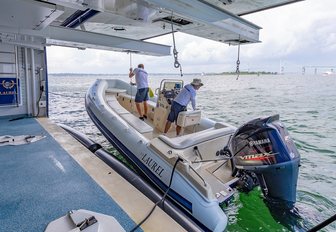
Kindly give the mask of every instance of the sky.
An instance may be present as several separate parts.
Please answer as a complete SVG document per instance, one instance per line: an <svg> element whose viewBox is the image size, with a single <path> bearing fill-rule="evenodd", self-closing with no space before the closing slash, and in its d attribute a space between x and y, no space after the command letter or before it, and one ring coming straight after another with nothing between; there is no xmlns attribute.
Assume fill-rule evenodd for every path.
<svg viewBox="0 0 336 232"><path fill-rule="evenodd" d="M240 51L240 71L258 71L279 72L282 66L285 73L302 73L302 67L306 65L306 73L313 73L315 68L307 66L333 66L335 72L336 68L336 0L307 0L244 16L243 18L261 27L259 38L261 43L242 45ZM83 50L53 46L47 48L48 73L85 73L108 74L127 74L130 66L130 58L129 54L118 52L89 49ZM175 36L176 46L178 53L178 59L182 67L183 73L211 73L232 72L236 71L236 64L238 53L237 47L177 32ZM175 69L173 55L161 57L132 54L132 67L142 62L149 73L179 73L179 69ZM152 42L173 46L172 34L148 40ZM317 72L329 71L331 68L318 68Z"/></svg>

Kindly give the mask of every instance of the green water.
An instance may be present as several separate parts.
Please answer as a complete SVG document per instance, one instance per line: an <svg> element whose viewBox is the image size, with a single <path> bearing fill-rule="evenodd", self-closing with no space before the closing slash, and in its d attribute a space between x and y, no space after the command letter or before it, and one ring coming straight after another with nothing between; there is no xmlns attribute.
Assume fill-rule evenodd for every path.
<svg viewBox="0 0 336 232"><path fill-rule="evenodd" d="M336 213L336 121L336 76L305 75L241 76L237 81L235 76L204 76L186 75L182 78L188 83L195 77L201 78L205 85L198 91L197 104L202 111L203 116L229 123L237 127L256 117L280 114L280 119L286 126L294 140L301 155L301 164L298 181L296 209L297 215L289 212L271 212L261 197L261 192L257 189L247 194L243 193L236 194L234 200L224 209L230 221L226 231L306 231ZM86 113L84 105L84 96L87 90L96 78L118 78L128 81L128 77L119 75L109 76L86 75L56 76L50 75L49 80L50 100L50 118L56 122L64 123L84 133L94 140L106 147L110 147L110 145L93 124ZM179 78L179 76L163 75L150 75L151 88L158 87L162 78ZM327 232L336 231L336 221L322 230Z"/></svg>
<svg viewBox="0 0 336 232"><path fill-rule="evenodd" d="M287 229L273 218L269 210L266 206L264 202L261 197L261 192L259 189L255 189L248 193L242 193L236 194L234 201L226 208L223 210L227 213L229 220L229 225L226 231L290 231Z"/></svg>

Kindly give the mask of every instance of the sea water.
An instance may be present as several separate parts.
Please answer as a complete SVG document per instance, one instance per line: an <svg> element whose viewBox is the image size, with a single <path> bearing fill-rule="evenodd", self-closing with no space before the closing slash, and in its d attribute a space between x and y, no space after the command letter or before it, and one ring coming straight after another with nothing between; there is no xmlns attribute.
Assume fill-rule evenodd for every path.
<svg viewBox="0 0 336 232"><path fill-rule="evenodd" d="M336 213L336 90L336 76L308 75L242 75L238 78L232 75L190 75L182 76L185 83L190 83L193 78L201 78L204 85L197 93L197 108L201 109L203 116L220 121L224 121L237 127L250 120L258 117L279 114L281 120L289 131L301 155L301 166L299 172L297 192L296 213L271 212L261 197L261 192L258 188L249 193L237 193L232 201L228 206L223 208L229 219L229 225L226 231L306 231L330 217ZM49 76L49 118L55 122L68 125L85 134L90 138L116 153L108 142L91 121L85 110L84 97L88 89L97 78L117 78L129 82L128 75L100 75L58 74ZM158 88L162 79L181 79L180 75L152 74L150 78L150 87L154 89ZM336 231L336 222L326 227L321 231Z"/></svg>

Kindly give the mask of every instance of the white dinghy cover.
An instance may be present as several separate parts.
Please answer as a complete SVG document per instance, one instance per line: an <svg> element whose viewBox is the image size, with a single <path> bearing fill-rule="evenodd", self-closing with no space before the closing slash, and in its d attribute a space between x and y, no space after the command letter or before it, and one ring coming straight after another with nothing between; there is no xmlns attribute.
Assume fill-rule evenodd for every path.
<svg viewBox="0 0 336 232"><path fill-rule="evenodd" d="M111 216L83 209L77 210L72 210L64 216L49 223L45 231L46 232L77 232L81 231L86 232L126 232L123 228L115 218Z"/></svg>
<svg viewBox="0 0 336 232"><path fill-rule="evenodd" d="M46 137L47 136L39 135L21 135L17 136L5 135L4 136L0 136L0 146L12 145L12 146L16 145L20 145L32 143L40 140Z"/></svg>

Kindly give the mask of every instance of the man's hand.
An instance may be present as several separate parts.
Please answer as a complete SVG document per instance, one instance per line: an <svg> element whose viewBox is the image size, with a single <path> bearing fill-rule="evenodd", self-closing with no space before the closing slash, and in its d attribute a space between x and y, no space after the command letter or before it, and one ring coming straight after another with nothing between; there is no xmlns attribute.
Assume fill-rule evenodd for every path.
<svg viewBox="0 0 336 232"><path fill-rule="evenodd" d="M130 71L129 76L129 78L132 78L135 74L134 75L133 70L131 66L129 70Z"/></svg>

